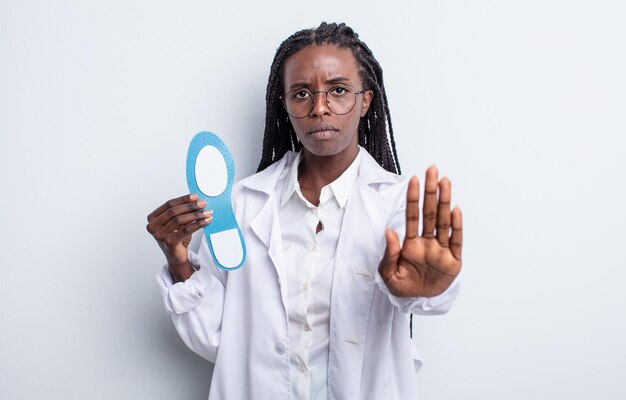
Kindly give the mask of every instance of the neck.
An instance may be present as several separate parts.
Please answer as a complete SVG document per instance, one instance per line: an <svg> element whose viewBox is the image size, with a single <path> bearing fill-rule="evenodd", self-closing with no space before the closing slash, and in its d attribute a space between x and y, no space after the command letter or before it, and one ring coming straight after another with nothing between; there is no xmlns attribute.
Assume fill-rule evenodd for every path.
<svg viewBox="0 0 626 400"><path fill-rule="evenodd" d="M343 154L339 154L334 156L317 156L304 149L303 154L304 159L300 164L298 174L298 180L302 189L311 192L316 193L318 198L322 187L327 185L335 180L344 173L356 158L359 150L358 146L355 146L349 150L346 150Z"/></svg>

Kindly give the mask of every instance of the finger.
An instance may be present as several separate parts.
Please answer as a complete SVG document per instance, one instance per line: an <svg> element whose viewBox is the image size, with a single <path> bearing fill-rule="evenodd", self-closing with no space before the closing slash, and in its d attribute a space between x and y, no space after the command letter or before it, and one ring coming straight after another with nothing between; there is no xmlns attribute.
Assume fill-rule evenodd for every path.
<svg viewBox="0 0 626 400"><path fill-rule="evenodd" d="M457 206L452 210L451 217L452 231L450 239L450 250L452 254L457 260L461 260L462 246L462 215L461 211Z"/></svg>
<svg viewBox="0 0 626 400"><path fill-rule="evenodd" d="M149 222L155 219L164 213L164 212L173 207L194 201L198 198L198 194L189 194L173 199L169 200L149 214L147 218Z"/></svg>
<svg viewBox="0 0 626 400"><path fill-rule="evenodd" d="M172 247L177 244L181 243L185 238L191 235L198 230L206 226L211 222L212 218L209 217L204 219L192 222L186 225L179 230L172 233L166 237L163 241L167 246Z"/></svg>
<svg viewBox="0 0 626 400"><path fill-rule="evenodd" d="M437 213L437 192L438 172L436 166L431 166L426 173L426 177L423 210L423 222L422 237L426 238L430 238L434 237L434 231L436 223Z"/></svg>
<svg viewBox="0 0 626 400"><path fill-rule="evenodd" d="M419 182L416 176L412 176L409 182L407 192L406 215L406 225L405 240L416 238L418 234L419 218Z"/></svg>
<svg viewBox="0 0 626 400"><path fill-rule="evenodd" d="M442 247L449 247L450 223L450 217L451 183L448 178L443 178L439 184L439 198L437 216L437 239Z"/></svg>
<svg viewBox="0 0 626 400"><path fill-rule="evenodd" d="M189 202L169 208L154 219L149 223L149 230L157 231L158 230L172 219L180 215L194 212L202 209L206 206L206 202L203 200L198 200L200 201Z"/></svg>
<svg viewBox="0 0 626 400"><path fill-rule="evenodd" d="M384 281L388 280L390 276L394 271L397 265L397 264L401 250L400 242L397 233L392 229L387 229L385 233L386 243L386 247L385 252L383 258L380 263L379 268L379 272Z"/></svg>
<svg viewBox="0 0 626 400"><path fill-rule="evenodd" d="M185 226L196 221L200 221L208 218L212 218L213 210L202 210L184 214L178 215L172 218L164 225L158 229L154 236L157 240L161 240L165 237L169 235L173 232L180 230Z"/></svg>

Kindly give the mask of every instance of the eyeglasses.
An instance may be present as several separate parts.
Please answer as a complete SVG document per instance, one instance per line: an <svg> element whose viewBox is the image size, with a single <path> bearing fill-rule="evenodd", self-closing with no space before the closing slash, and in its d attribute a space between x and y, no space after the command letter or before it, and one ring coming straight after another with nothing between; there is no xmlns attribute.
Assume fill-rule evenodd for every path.
<svg viewBox="0 0 626 400"><path fill-rule="evenodd" d="M315 106L315 94L320 93L324 93L326 103L331 112L338 115L344 115L350 112L354 107L356 103L356 95L364 93L365 90L357 91L351 87L342 85L332 87L326 91L312 91L302 88L295 89L288 92L283 96L280 97L285 108L288 114L295 118L304 118L311 114Z"/></svg>

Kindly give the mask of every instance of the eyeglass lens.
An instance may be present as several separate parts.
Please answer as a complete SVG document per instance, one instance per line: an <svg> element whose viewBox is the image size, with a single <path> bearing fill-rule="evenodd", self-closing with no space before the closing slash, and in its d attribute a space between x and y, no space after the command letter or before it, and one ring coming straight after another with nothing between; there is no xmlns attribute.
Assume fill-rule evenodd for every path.
<svg viewBox="0 0 626 400"><path fill-rule="evenodd" d="M286 109L289 115L297 118L301 118L310 114L314 107L316 99L316 94L322 93L328 107L330 111L338 115L346 114L350 112L356 103L356 93L354 89L344 86L332 87L327 91L320 91L312 92L306 89L295 89L285 94L284 101Z"/></svg>

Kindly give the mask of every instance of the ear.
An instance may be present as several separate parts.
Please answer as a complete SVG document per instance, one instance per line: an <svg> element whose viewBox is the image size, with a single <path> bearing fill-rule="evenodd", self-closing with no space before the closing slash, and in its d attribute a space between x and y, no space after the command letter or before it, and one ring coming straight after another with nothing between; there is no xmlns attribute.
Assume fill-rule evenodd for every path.
<svg viewBox="0 0 626 400"><path fill-rule="evenodd" d="M366 90L363 94L363 99L362 106L360 112L360 116L361 118L365 116L374 97L374 94L372 90Z"/></svg>

